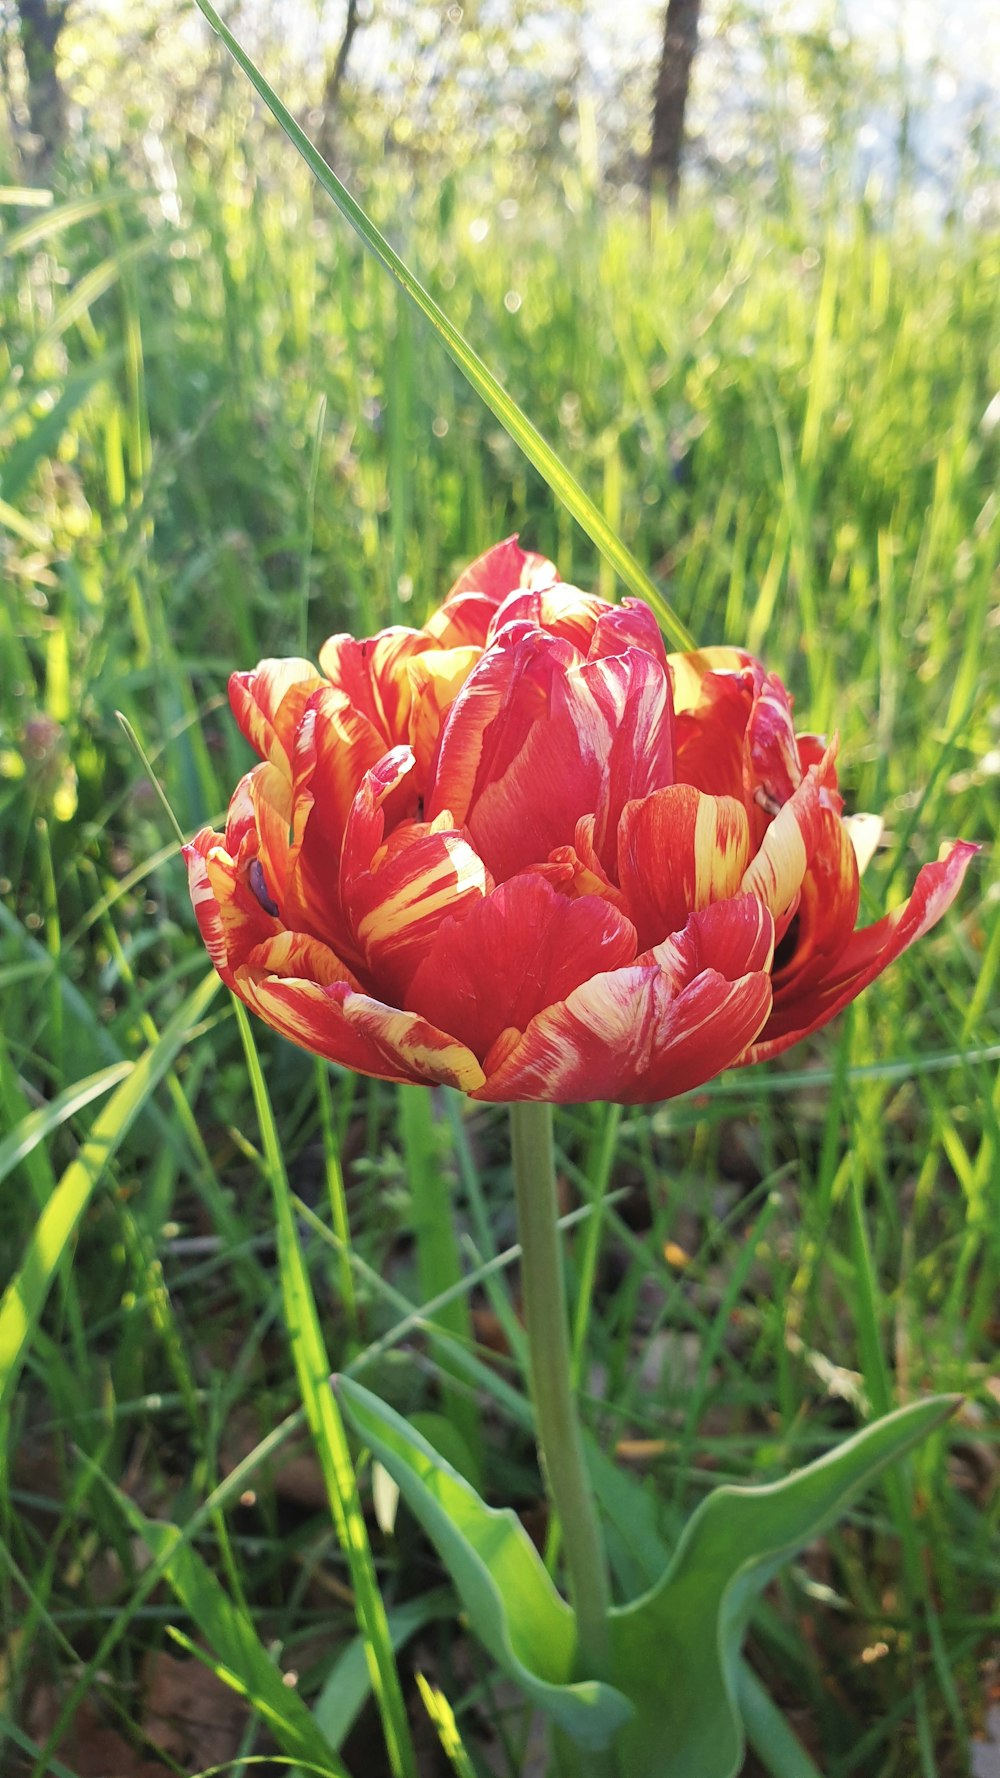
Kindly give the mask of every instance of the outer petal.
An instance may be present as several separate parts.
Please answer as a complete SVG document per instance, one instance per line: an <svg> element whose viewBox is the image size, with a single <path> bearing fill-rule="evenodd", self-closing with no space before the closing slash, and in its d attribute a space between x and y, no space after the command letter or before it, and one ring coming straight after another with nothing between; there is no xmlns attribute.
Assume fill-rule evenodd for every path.
<svg viewBox="0 0 1000 1778"><path fill-rule="evenodd" d="M794 918L782 941L773 974L776 1000L796 999L824 977L850 943L858 914L860 894L859 869L849 830L834 809L822 807L816 847L804 876Z"/></svg>
<svg viewBox="0 0 1000 1778"><path fill-rule="evenodd" d="M955 899L969 863L980 847L959 840L935 863L922 867L908 901L871 926L854 934L823 977L800 995L792 985L786 995L777 980L774 1010L759 1040L745 1060L751 1062L775 1056L825 1024L881 974L883 970L937 922Z"/></svg>
<svg viewBox="0 0 1000 1778"><path fill-rule="evenodd" d="M631 923L605 900L590 895L572 900L554 890L540 875L520 875L501 885L462 916L441 924L407 991L406 1005L431 1017L482 1058L505 1028L525 1029L534 1016L596 974L630 963L636 954L636 935Z"/></svg>
<svg viewBox="0 0 1000 1778"><path fill-rule="evenodd" d="M295 730L309 697L325 682L309 661L295 658L263 659L253 672L232 674L229 683L230 704L241 731L259 757L289 772Z"/></svg>
<svg viewBox="0 0 1000 1778"><path fill-rule="evenodd" d="M539 1099L560 1103L606 1100L622 1103L645 1103L672 1097L701 1084L738 1060L766 1021L772 996L767 972L751 973L733 982L709 969L677 995L664 972L653 966L634 966L596 977L534 1020L515 1044L504 1046L503 1059L492 1070L487 1056L487 1081L473 1097L495 1101Z"/></svg>
<svg viewBox="0 0 1000 1778"><path fill-rule="evenodd" d="M734 798L706 796L688 784L677 784L625 805L618 830L618 880L638 932L640 949L653 944L684 926L690 913L736 894L749 861L750 842L749 825L743 804Z"/></svg>
<svg viewBox="0 0 1000 1778"><path fill-rule="evenodd" d="M493 1100L545 1099L560 1103L607 1099L623 1103L642 1103L670 1097L702 1083L739 1059L765 1022L772 1001L768 967L774 935L770 914L753 897L719 904L693 916L683 932L631 966L596 976L534 1019L523 1033L505 1032L485 1060L487 1082L474 1097Z"/></svg>
<svg viewBox="0 0 1000 1778"><path fill-rule="evenodd" d="M441 646L447 647L468 645L485 646L490 623L499 605L514 589L548 585L560 579L553 563L538 554L521 550L515 533L476 559L455 582L442 606L425 624L425 633Z"/></svg>
<svg viewBox="0 0 1000 1778"><path fill-rule="evenodd" d="M255 854L245 852L241 858L233 858L222 845L222 836L205 827L183 850L188 869L190 894L200 932L214 966L227 985L234 986L234 970L254 947L280 931L280 922L269 914L249 886L247 872Z"/></svg>
<svg viewBox="0 0 1000 1778"><path fill-rule="evenodd" d="M767 908L755 895L740 895L730 900L717 902L691 916L682 930L674 933L636 960L640 962L656 961L680 990L704 970L712 969L731 981L753 971L770 971L774 954L775 921Z"/></svg>
<svg viewBox="0 0 1000 1778"><path fill-rule="evenodd" d="M302 1047L357 1072L389 1080L446 1084L469 1093L483 1082L483 1072L474 1056L449 1036L416 1015L394 1009L353 990L348 981L325 983L268 973L265 963L245 964L236 973L235 988L244 1001L282 1035Z"/></svg>

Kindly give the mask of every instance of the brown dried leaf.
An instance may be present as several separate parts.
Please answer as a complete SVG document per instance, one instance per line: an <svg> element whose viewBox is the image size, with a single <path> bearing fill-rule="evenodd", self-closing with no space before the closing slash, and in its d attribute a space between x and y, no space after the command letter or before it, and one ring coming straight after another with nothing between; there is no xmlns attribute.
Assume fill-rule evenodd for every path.
<svg viewBox="0 0 1000 1778"><path fill-rule="evenodd" d="M147 1658L143 1730L150 1743L183 1765L191 1765L193 1769L224 1762L237 1754L249 1717L247 1704L196 1658L180 1659L161 1650Z"/></svg>

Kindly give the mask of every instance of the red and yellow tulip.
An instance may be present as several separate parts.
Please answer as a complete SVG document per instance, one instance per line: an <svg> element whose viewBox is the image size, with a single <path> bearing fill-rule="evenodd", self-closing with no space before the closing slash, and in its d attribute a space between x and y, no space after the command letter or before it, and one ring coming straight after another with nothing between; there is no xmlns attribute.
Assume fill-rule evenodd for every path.
<svg viewBox="0 0 1000 1778"><path fill-rule="evenodd" d="M908 902L860 932L857 835L837 793L836 745L796 733L784 685L748 653L727 647L668 657L652 612L635 599L615 606L561 582L552 564L507 540L473 563L423 629L390 628L365 641L337 634L320 650L319 671L304 659L267 660L229 683L234 716L261 760L236 786L223 835L204 828L186 848L192 896L202 935L219 973L249 1007L292 1041L356 1071L392 1080L451 1084L478 1099L647 1102L686 1092L729 1066L773 1056L826 1023L945 913L976 847L958 841L920 871Z"/></svg>

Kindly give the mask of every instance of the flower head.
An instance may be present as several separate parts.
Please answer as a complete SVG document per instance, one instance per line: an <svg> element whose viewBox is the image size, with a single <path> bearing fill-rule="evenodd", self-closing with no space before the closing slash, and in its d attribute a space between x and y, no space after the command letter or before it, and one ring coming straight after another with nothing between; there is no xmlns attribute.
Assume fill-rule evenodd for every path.
<svg viewBox="0 0 1000 1778"><path fill-rule="evenodd" d="M243 1001L292 1041L357 1071L392 1080L446 1083L484 1100L652 1102L689 1090L731 1065L773 1056L826 1023L946 911L976 848L960 841L920 871L908 903L858 932L860 838L837 793L836 744L796 733L785 686L748 653L727 647L668 657L652 612L636 599L615 606L561 582L553 565L509 539L473 563L423 629L390 628L365 641L337 634L322 647L318 670L302 659L269 660L230 681L233 714L261 761L236 786L223 836L204 828L185 850L196 917L217 970Z"/></svg>

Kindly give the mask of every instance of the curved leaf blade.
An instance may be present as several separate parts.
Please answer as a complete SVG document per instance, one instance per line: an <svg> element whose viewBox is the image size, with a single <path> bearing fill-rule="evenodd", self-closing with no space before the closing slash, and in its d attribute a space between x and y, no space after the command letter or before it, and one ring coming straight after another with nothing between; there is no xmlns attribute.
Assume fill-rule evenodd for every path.
<svg viewBox="0 0 1000 1778"><path fill-rule="evenodd" d="M626 1698L613 1687L594 1681L572 1681L576 1636L572 1611L556 1590L535 1547L512 1510L487 1507L472 1487L405 1420L355 1381L339 1376L335 1385L346 1416L395 1481L400 1492L441 1555L477 1636L497 1663L559 1727L582 1747L605 1748L632 1710Z"/></svg>
<svg viewBox="0 0 1000 1778"><path fill-rule="evenodd" d="M781 1481L756 1487L724 1486L711 1493L689 1521L665 1577L648 1594L612 1614L613 1678L636 1705L636 1714L623 1730L619 1744L623 1769L635 1778L735 1778L744 1754L744 1730L738 1702L740 1649L754 1599L782 1565L846 1508L848 1500L949 1416L959 1398L938 1396L903 1408L866 1427L839 1447Z"/></svg>

